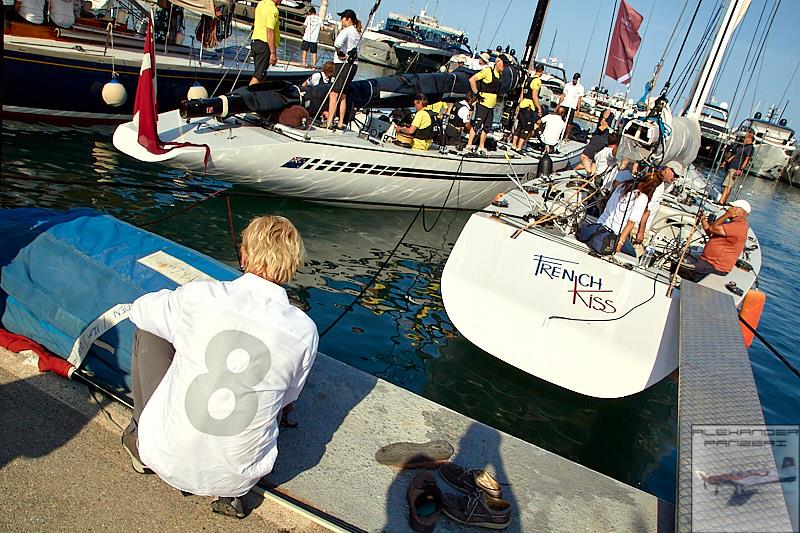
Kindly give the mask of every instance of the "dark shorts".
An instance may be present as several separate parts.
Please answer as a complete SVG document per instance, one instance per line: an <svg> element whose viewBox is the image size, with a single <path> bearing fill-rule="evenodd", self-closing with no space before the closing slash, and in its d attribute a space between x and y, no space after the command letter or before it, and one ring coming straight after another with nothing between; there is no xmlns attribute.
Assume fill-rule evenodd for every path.
<svg viewBox="0 0 800 533"><path fill-rule="evenodd" d="M265 80L266 73L269 67L270 49L269 45L265 42L260 40L253 40L251 44L251 51L253 56L255 67L253 77L261 81Z"/></svg>
<svg viewBox="0 0 800 533"><path fill-rule="evenodd" d="M532 108L521 108L519 111L517 128L515 134L521 137L526 137L530 134L537 119L534 109Z"/></svg>
<svg viewBox="0 0 800 533"><path fill-rule="evenodd" d="M566 125L570 125L575 116L576 109L568 107L565 106L566 112L566 114L564 118Z"/></svg>
<svg viewBox="0 0 800 533"><path fill-rule="evenodd" d="M317 48L318 44L315 42L311 42L303 40L301 44L301 51L304 51L309 52L313 54L317 53Z"/></svg>
<svg viewBox="0 0 800 533"><path fill-rule="evenodd" d="M590 159L593 159L596 155L598 153L607 146L608 140L608 134L599 134L597 135L593 135L589 142L586 146L582 154L586 156Z"/></svg>
<svg viewBox="0 0 800 533"><path fill-rule="evenodd" d="M336 63L334 69L334 80L331 92L341 93L344 92L349 84L355 76L358 68L358 64Z"/></svg>
<svg viewBox="0 0 800 533"><path fill-rule="evenodd" d="M479 103L476 104L474 116L472 123L473 128L477 131L492 132L494 109L486 107Z"/></svg>

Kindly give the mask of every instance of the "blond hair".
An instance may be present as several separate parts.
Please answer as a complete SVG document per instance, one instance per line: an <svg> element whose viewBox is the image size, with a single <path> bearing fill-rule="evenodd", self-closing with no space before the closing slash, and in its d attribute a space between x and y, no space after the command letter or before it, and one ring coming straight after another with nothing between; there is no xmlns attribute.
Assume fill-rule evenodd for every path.
<svg viewBox="0 0 800 533"><path fill-rule="evenodd" d="M296 228L286 217L268 215L254 218L243 231L241 248L242 258L242 266L246 271L279 284L285 284L292 280L297 270L302 263L305 250L302 239Z"/></svg>

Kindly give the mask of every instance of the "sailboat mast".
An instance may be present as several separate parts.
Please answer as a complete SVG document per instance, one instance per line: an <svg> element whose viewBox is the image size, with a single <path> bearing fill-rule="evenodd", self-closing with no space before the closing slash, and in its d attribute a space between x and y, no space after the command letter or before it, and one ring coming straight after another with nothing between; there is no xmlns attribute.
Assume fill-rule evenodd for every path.
<svg viewBox="0 0 800 533"><path fill-rule="evenodd" d="M543 25L546 17L547 10L549 6L549 0L538 0L534 13L531 25L522 56L521 65L526 71L529 68L536 55Z"/></svg>
<svg viewBox="0 0 800 533"><path fill-rule="evenodd" d="M730 0L725 15L721 21L711 48L704 64L695 81L682 113L685 115L699 117L703 107L710 94L714 80L720 68L725 52L734 32L744 16L752 0Z"/></svg>

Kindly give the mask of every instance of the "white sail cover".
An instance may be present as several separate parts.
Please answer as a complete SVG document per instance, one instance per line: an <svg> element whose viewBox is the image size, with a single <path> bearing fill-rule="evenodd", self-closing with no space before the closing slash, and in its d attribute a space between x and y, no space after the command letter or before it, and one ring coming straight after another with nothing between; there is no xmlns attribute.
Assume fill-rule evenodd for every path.
<svg viewBox="0 0 800 533"><path fill-rule="evenodd" d="M215 8L213 0L170 0L172 4L183 7L193 12L207 15L213 17L215 16Z"/></svg>

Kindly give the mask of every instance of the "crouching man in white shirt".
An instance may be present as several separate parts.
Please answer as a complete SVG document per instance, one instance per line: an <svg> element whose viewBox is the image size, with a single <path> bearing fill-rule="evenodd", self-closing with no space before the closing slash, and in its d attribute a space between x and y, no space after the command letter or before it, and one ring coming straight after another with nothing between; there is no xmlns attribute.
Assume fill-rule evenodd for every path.
<svg viewBox="0 0 800 533"><path fill-rule="evenodd" d="M298 399L316 355L319 334L313 321L290 303L283 285L289 282L302 262L303 242L292 222L282 217L266 216L254 219L242 233L241 257L245 274L232 282L194 281L176 289L146 294L135 301L129 318L139 328L133 349L132 372L135 411L122 440L137 473L153 472L170 485L190 494L219 497L212 503L212 511L240 518L245 516L240 499L264 476L271 472L277 456L278 419L281 409Z"/></svg>

